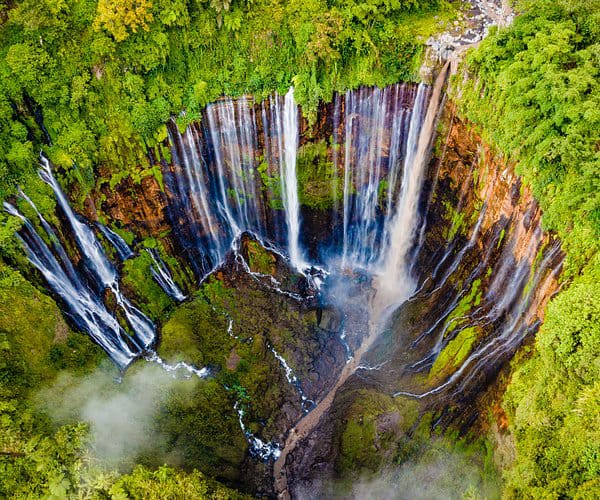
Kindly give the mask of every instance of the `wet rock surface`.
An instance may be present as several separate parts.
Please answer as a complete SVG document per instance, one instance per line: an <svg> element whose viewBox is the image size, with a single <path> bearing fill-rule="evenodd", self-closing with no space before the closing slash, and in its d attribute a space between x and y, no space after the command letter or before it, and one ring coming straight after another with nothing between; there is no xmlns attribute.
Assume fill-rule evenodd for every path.
<svg viewBox="0 0 600 500"><path fill-rule="evenodd" d="M244 408L243 420L246 429L265 443L282 443L288 431L322 395L330 389L346 359L346 349L340 340L341 314L333 305L320 305L318 292L306 277L292 270L284 257L267 249L249 234L243 234L220 267L215 270L200 289L201 295L182 305L164 328L159 352L167 359L175 352L188 352L188 361L201 365L209 365L217 380L224 382L232 399L235 391L230 386L244 388L243 397L237 400ZM250 491L272 495L272 460L261 460L253 456L250 449L243 462L236 465L237 475L228 480ZM203 448L203 438L199 434L197 443L189 442L190 449Z"/></svg>
<svg viewBox="0 0 600 500"><path fill-rule="evenodd" d="M522 342L537 329L546 303L558 287L557 279L562 259L558 243L552 236L543 233L540 226L540 211L529 190L521 186L510 165L488 148L468 126L457 117L449 105L442 120L438 154L429 164L427 201L420 203L426 224L415 269L420 276L418 292L394 314L387 328L366 357L363 366L339 390L329 411L323 415L311 434L300 441L288 456L286 465L288 490L290 496L323 494L341 474L349 474L341 465L347 452L341 437L356 425L363 425L373 410L359 395L360 389L369 388L379 395L392 395L404 410L415 404L421 409L409 417L402 414L403 410L376 410L362 453L374 446L378 458L367 467L383 467L392 459L380 448L382 433L397 447L404 437L397 427L400 421L416 422L418 413L434 412L438 427L462 420L465 430L478 418L477 400ZM352 412L353 402L360 407L358 416ZM429 390L432 394L420 399Z"/></svg>

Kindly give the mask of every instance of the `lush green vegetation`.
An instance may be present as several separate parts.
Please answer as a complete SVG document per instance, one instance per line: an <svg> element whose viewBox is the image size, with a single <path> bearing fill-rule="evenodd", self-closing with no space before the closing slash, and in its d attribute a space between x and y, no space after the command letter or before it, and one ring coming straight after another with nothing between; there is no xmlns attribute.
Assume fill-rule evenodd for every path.
<svg viewBox="0 0 600 500"><path fill-rule="evenodd" d="M509 29L494 31L467 59L467 67L472 77L460 87L462 108L467 117L481 125L487 137L517 163L517 170L532 188L544 211L545 227L560 234L568 253L571 273L577 273L598 249L600 238L600 195L599 186L600 156L598 147L600 124L600 1L578 1L522 0L516 4L523 12Z"/></svg>
<svg viewBox="0 0 600 500"><path fill-rule="evenodd" d="M447 19L453 11L444 0L278 0L112 0L0 0L0 200L12 195L21 183L48 219L53 219L54 201L35 174L38 150L43 149L60 168L62 184L71 186L69 195L80 205L93 188L105 182L114 187L120 180L161 174L147 164L147 147L159 147L166 134L164 123L173 115L181 127L200 116L201 107L220 96L250 93L260 98L293 85L305 115L314 120L319 100L329 101L336 90L416 79L423 38L435 30L434 12ZM504 401L518 453L505 475L507 497L591 497L598 492L600 468L600 270L600 134L600 0L517 0L516 6L522 13L511 28L493 32L467 59L466 69L472 76L460 85L459 108L518 168L544 209L544 224L560 236L568 255L566 278L569 286L551 304L530 357L516 364ZM78 423L56 428L31 400L40 388L54 382L61 371L82 375L94 371L103 355L86 337L69 330L56 305L14 269L26 264L13 233L19 223L0 214L0 497L81 496L105 498L177 498L181 491L195 497L238 498L198 472L139 466L126 475L100 465L89 453L87 427ZM283 393L289 387L267 347L272 344L281 354L298 354L290 363L302 378L320 334L312 318L256 289L235 291L214 279L165 322L161 353L177 361L182 353L188 360L217 369L215 380L171 394L157 420L170 439L169 450L179 452L187 464L235 481L247 447L231 403L244 403L249 429L271 436L277 433L274 416L293 395ZM450 460L457 441L442 439L427 447L423 443L431 437L403 439L418 416L411 403L366 391L354 396L338 435L341 452L337 466L340 471L375 470L384 463L400 464L416 458L442 455ZM332 204L332 168L324 142L307 144L299 156L300 199L304 205L322 209ZM173 304L148 275L149 256L144 254L124 264L123 283L153 318L162 320ZM433 377L450 369L468 354L477 332L464 328L448 345L432 369ZM272 256L251 242L248 257L254 269L268 273L274 265ZM229 335L225 309L253 342ZM451 318L480 300L477 282ZM276 195L280 185L258 168L266 184ZM454 214L450 237L463 226L460 214ZM272 383L272 373L278 373L282 383ZM97 179L100 165L107 176ZM466 456L481 456L480 448Z"/></svg>
<svg viewBox="0 0 600 500"><path fill-rule="evenodd" d="M283 92L292 84L307 116L314 116L319 99L331 100L333 91L365 84L383 84L415 78L422 46L417 37L425 37L436 28L432 13L444 9L446 19L451 11L444 0L406 0L358 2L354 0L271 1L129 0L42 1L26 0L8 3L0 18L0 185L0 199L10 193L14 185L32 173L44 135L39 126L42 118L54 145L45 147L53 162L64 168L77 191L71 197L81 199L95 183L94 168L103 163L112 176L140 174L136 166L146 164L146 149L166 137L165 121L176 115L181 125L198 117L202 106L222 95L254 94L258 99L276 90Z"/></svg>
<svg viewBox="0 0 600 500"><path fill-rule="evenodd" d="M344 399L349 398L352 402L344 414L343 427L339 432L340 448L340 454L335 467L342 472L350 470L358 471L367 470L374 472L379 471L383 465L387 465L396 455L400 438L413 426L418 417L418 405L416 401L397 398L371 390L361 390L343 395L340 404L345 405Z"/></svg>
<svg viewBox="0 0 600 500"><path fill-rule="evenodd" d="M324 140L316 142L309 142L299 149L298 154L297 169L299 192L299 200L302 205L319 209L326 209L332 207L336 198L340 198L342 195L343 184L336 178L336 173L334 163L327 158L328 148L328 143Z"/></svg>
<svg viewBox="0 0 600 500"><path fill-rule="evenodd" d="M104 463L90 449L90 434L87 425L72 422L59 427L45 412L49 404L63 408L77 405L72 399L78 392L61 392L57 380L65 375L75 382L99 378L98 364L106 359L105 354L84 335L72 332L65 322L56 304L15 273L3 281L0 296L0 496L6 498L133 498L187 498L189 494L202 498L243 498L236 492L228 489L194 471L188 473L166 467L155 470L141 466L125 476L111 464ZM225 394L224 407L215 405L215 397L207 405L206 398L216 390L225 391L216 384L186 388L183 384L181 388L172 392L157 422L168 435L180 437L174 423L181 421L179 411L192 401L197 406L188 415L201 415L208 408L214 408L213 422L217 418L222 429L225 421L223 414L231 410L231 403ZM242 459L246 444L235 416L231 415L229 434L237 439L238 461ZM196 422L184 422L201 434L209 442L210 429L203 428ZM106 375L109 389L118 393L120 386L114 383L115 368ZM39 391L45 387L55 387L48 391L52 402L40 402ZM161 456L142 460L154 467L161 464ZM228 449L219 443L220 454ZM195 460L196 467L204 465L202 461ZM190 397L190 390L195 391L194 397Z"/></svg>
<svg viewBox="0 0 600 500"><path fill-rule="evenodd" d="M516 443L517 457L515 463L506 473L507 493L512 496L539 497L551 493L556 496L582 498L590 498L597 494L600 484L600 328L600 259L596 257L584 274L576 280L549 305L544 324L538 334L533 357L516 367L504 401Z"/></svg>
<svg viewBox="0 0 600 500"><path fill-rule="evenodd" d="M600 2L596 0L519 0L516 5L523 12L511 28L494 32L466 59L471 77L462 87L461 103L463 112L479 125L484 134L512 160L542 205L546 227L558 233L568 254L565 277L568 286L549 306L530 359L516 365L504 401L516 443L516 459L506 473L508 496L521 498L558 497L592 498L598 493L600 465L600 384L600 329L600 262L598 254L600 238L600 55Z"/></svg>

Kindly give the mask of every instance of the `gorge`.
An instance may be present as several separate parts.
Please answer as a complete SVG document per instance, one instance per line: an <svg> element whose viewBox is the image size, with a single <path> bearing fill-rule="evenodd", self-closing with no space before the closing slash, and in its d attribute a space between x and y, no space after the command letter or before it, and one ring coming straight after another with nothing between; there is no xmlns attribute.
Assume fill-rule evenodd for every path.
<svg viewBox="0 0 600 500"><path fill-rule="evenodd" d="M198 105L163 114L151 134L142 135L143 153L123 141L102 138L102 147L113 148L127 167L104 162L89 168L60 150L70 134L59 135L48 107L25 123L42 145L31 175L4 196L2 265L20 276L9 278L29 290L32 318L42 306L47 338L22 340L33 356L42 352L29 399L41 429L74 424L78 419L57 417L56 405L81 416L79 381L110 376L116 381L99 387L92 398L131 394L133 381L155 377L159 395L146 387L149 417L129 410L91 420L92 435L102 425L138 425L145 445L123 453L116 462L76 462L91 474L111 466L126 478L93 492L115 498L163 497L159 490L138 490L128 477L147 474L143 489L172 479L177 497L338 498L480 497L520 496L512 471L507 488L500 478L523 451L512 426L523 410L522 368L534 354L549 302L578 275L572 266L595 270L593 245L579 252L576 245L588 239L546 222L557 218L526 167L528 160L504 152L472 103L493 95L491 83L470 72L480 60L459 63L467 49L486 35L495 16L507 24L513 17L503 2L477 2L464 8L451 28L430 32L427 51L411 60L425 63L409 77L337 87L315 99L299 76L257 91L222 91ZM65 486L65 498L91 487L66 470L50 474L36 494ZM594 491L595 453L591 447L580 464L588 493ZM594 394L576 397L580 418L594 416ZM403 470L417 470L423 465L436 493L428 493L418 473L407 480ZM28 452L3 444L8 460L21 460ZM445 461L466 462L464 483ZM0 333L20 339L15 327L0 323ZM589 324L596 325L596 306L586 305ZM92 399L84 408L102 407L104 399ZM0 306L8 321L9 315L9 296ZM558 193L554 177L543 188ZM596 388L593 373L580 377ZM506 35L492 30L492 43ZM199 81L193 99L205 91ZM592 304L588 291L579 303Z"/></svg>
<svg viewBox="0 0 600 500"><path fill-rule="evenodd" d="M442 92L446 80L447 64L433 86L401 84L385 88L363 88L338 96L317 115L318 131L301 122L291 89L284 98L276 95L256 106L250 99L223 100L208 107L202 124L191 124L182 135L172 125L167 145L173 161L160 160L167 197L163 215L173 227L172 245L182 265L190 266L198 283L205 281L251 241L279 253L305 285L297 290L287 290L268 272L253 271L251 259L242 270L254 278L271 280L270 293L284 293L318 311L324 305L336 308L345 324L349 306L337 282L362 278L363 316L354 320L353 328L337 329L337 352L348 349L347 359L339 355L318 375L326 379L321 391L310 395L310 406L303 405L305 416L283 434L257 437L245 430L243 410L235 403L252 455L274 463L275 491L284 496L288 492L286 468L302 478L310 469L305 463L313 445L302 445L302 468L288 459L300 442L305 442L328 414L337 394L356 373L389 396L428 399L430 405L456 404L478 390L538 324L542 305L554 292L562 258L558 242L542 233L538 208L508 167L485 158L483 143L467 144L468 151L453 151L459 164L449 168L444 154L431 162L429 156L439 115L444 113L448 141L466 128L455 123ZM38 218L54 247L54 253L29 221L7 202L4 208L26 222L21 237L29 256L78 328L88 333L122 370L138 357L160 361L167 369L184 368L203 378L211 369L180 361L170 366L157 357L158 334L155 324L121 292L116 266L130 251L126 243L107 228L94 231L93 225L73 212L45 157L39 175L53 190L68 226L59 228L60 234L73 234L80 261L76 269L55 232L38 211ZM179 302L186 299L155 249L147 249L153 260L152 275L166 294ZM294 354L290 365L285 358L294 346L283 344L282 355L270 348L289 382L306 401ZM109 261L110 244L115 247L117 260ZM459 146L440 140L442 150ZM103 248L100 237L105 235L108 246ZM24 192L20 195L35 208ZM113 299L119 309L110 310Z"/></svg>

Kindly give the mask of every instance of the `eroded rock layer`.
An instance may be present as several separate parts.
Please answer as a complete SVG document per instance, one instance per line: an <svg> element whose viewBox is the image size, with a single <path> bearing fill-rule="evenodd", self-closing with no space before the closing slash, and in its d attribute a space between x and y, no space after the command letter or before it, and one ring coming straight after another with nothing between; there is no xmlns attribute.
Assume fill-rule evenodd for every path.
<svg viewBox="0 0 600 500"><path fill-rule="evenodd" d="M385 89L363 88L336 96L332 104L320 106L315 124L309 125L293 102L293 92L256 104L250 98L224 99L208 107L202 120L181 131L169 123L169 139L150 154L149 175L102 184L86 207L86 215L107 224L90 226L62 200L60 206L68 225L56 234L43 217L21 230L32 263L38 268L76 326L91 335L122 368L141 357L209 379L196 389L191 400L174 404L164 413L173 456L252 492L297 496L325 490L338 475L364 468L374 470L390 464L423 417L435 415L435 425L447 424L471 404L526 338L539 327L547 300L556 290L562 258L559 242L541 229L539 207L509 165L459 119L451 105L441 106L443 79L433 88L402 83ZM177 416L189 410L199 415L198 430L177 423ZM58 195L62 193L47 163L44 178ZM401 259L388 258L401 245Z"/></svg>

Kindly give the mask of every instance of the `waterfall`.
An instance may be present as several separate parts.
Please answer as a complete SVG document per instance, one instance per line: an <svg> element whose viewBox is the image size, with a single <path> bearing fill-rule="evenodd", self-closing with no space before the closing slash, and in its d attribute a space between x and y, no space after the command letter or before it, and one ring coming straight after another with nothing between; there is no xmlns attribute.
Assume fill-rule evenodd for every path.
<svg viewBox="0 0 600 500"><path fill-rule="evenodd" d="M42 155L39 173L41 178L51 187L72 232L82 263L76 268L57 234L39 211L31 199L24 192L19 191L20 195L33 209L52 248L43 239L34 225L12 204L4 201L5 210L22 221L23 225L17 234L24 247L30 262L42 274L49 288L62 302L64 312L79 329L87 333L107 354L120 369L125 369L134 359L143 356L175 375L181 370L203 378L209 371L204 368L200 369L182 362L170 366L151 350L156 338L155 324L120 292L117 270L108 258L90 225L74 212L53 173L49 160ZM120 257L131 256L133 252L120 237L98 223L100 230L115 247ZM153 272L165 280L170 292L178 296L184 296L171 278L164 263L154 255L157 268ZM118 320L119 312L110 310L106 303L107 290L114 296L116 306L126 320L126 326Z"/></svg>
<svg viewBox="0 0 600 500"><path fill-rule="evenodd" d="M213 213L211 199L212 195L211 187L207 182L208 175L207 166L201 154L201 133L196 126L190 125L182 136L173 120L168 128L174 164L176 168L175 172L166 172L165 179L171 194L171 202L168 207L172 226L178 230L180 243L189 254L189 261L203 278L222 258L226 250L221 233L221 225L217 215Z"/></svg>
<svg viewBox="0 0 600 500"><path fill-rule="evenodd" d="M90 270L96 277L103 288L112 288L116 286L117 272L106 256L100 243L97 239L92 229L86 224L80 221L71 208L60 186L52 174L50 163L46 157L41 156L41 168L39 171L40 178L51 187L59 204L70 225L78 245L83 254L86 258L86 263Z"/></svg>
<svg viewBox="0 0 600 500"><path fill-rule="evenodd" d="M296 158L299 132L298 110L291 88L284 99L276 93L267 100L269 113L263 102L262 113L256 113L253 100L245 97L236 100L224 98L207 106L202 126L191 124L182 135L172 122L168 128L174 166L164 173L170 202L169 212L172 224L176 227L182 244L196 262L195 266L201 279L223 260L226 253L242 232L247 231L266 241L271 240L286 253L294 267L303 268L303 253L299 242L300 226L300 209L296 173ZM276 171L281 188L269 193L270 201L265 198L265 189L259 168L258 156L262 150L272 179ZM285 228L279 226L278 220L285 220ZM276 196L280 197L281 207L277 206Z"/></svg>
<svg viewBox="0 0 600 500"><path fill-rule="evenodd" d="M301 272L309 266L301 236L302 208L300 204L297 164L300 136L300 112L294 100L294 89L290 88L285 96L274 94L258 105L250 98L222 99L206 107L202 122L190 124L182 134L173 120L167 126L173 164L162 167L168 199L167 213L173 227L173 235L200 280L223 262L227 253L235 248L241 234L246 231L287 256L292 267ZM382 89L364 87L335 96L334 112L331 121L334 170L332 236L319 242L319 264L335 270L361 268L370 273L381 272L383 282L400 280L418 221L417 203L442 85L437 83L432 95L427 85L397 84ZM72 210L45 157L41 159L40 176L52 189L82 258L85 279L80 278L59 241L53 250L61 262L40 261L39 254L53 254L34 234L34 227L26 224L22 234L30 233L28 251L31 260L47 279L50 287L69 307L75 323L90 334L120 366L152 346L156 337L155 324L121 293L117 269L107 256L92 227ZM186 298L157 253L148 250L154 262L149 271L163 290L178 302ZM98 228L122 260L132 257L132 251L122 238L99 223ZM95 325L75 306L77 302L92 302L102 318L102 326ZM104 304L107 291L114 297L120 316L108 311ZM71 288L68 292L50 282L63 280L64 273ZM406 271L403 280L408 290L413 285ZM108 345L102 337L105 328L114 345ZM51 229L40 215L45 232L50 235ZM264 282L276 290L280 290L278 283ZM126 325L119 325L116 316L126 319Z"/></svg>
<svg viewBox="0 0 600 500"><path fill-rule="evenodd" d="M120 236L109 228L98 222L96 224L102 233L108 241L112 244L116 251L121 261L124 261L130 258L134 255L133 251L131 249L121 236Z"/></svg>
<svg viewBox="0 0 600 500"><path fill-rule="evenodd" d="M155 280L163 290L168 295L180 303L187 298L186 297L173 279L169 270L166 265L160 257L157 251L153 249L147 248L146 250L151 257L154 264L151 268L151 272Z"/></svg>
<svg viewBox="0 0 600 500"><path fill-rule="evenodd" d="M420 179L413 179L415 172L423 170L423 165L415 166L420 136L432 133L432 122L427 132L421 133L431 92L427 85L397 84L382 89L365 87L335 97L331 127L332 131L334 174L332 184L333 210L331 215L332 237L311 252L321 259L309 265L302 239L302 209L299 198L297 158L299 148L300 116L292 87L285 96L274 94L258 105L246 96L236 100L225 98L207 106L201 126L192 123L182 135L172 122L168 128L174 165L164 171L172 224L201 279L223 261L224 256L241 233L247 231L286 254L293 268L300 271L315 263L329 267L354 268L359 267L372 272L382 263L389 248L397 208L403 203L402 211L417 209L405 200L418 195ZM338 197L338 184L343 194Z"/></svg>
<svg viewBox="0 0 600 500"><path fill-rule="evenodd" d="M240 119L236 120L233 100L228 99L208 106L206 112L208 120L207 125L208 131L212 144L212 163L216 172L219 189L217 195L219 199L217 205L222 216L227 222L228 230L235 237L241 233L241 228L249 228L248 213L248 199L243 178L243 167L238 130L248 125Z"/></svg>
<svg viewBox="0 0 600 500"><path fill-rule="evenodd" d="M294 100L294 92L292 87L285 96L283 120L284 153L280 171L282 190L282 194L288 232L288 249L291 263L298 270L305 266L299 245L300 223L300 209L298 195L298 187L296 171L296 166L299 130L298 129L298 110Z"/></svg>
<svg viewBox="0 0 600 500"><path fill-rule="evenodd" d="M479 343L447 380L430 390L420 394L404 391L397 391L394 396L404 395L421 399L430 395L440 393L446 389L454 386L454 393L459 394L476 376L481 376L489 365L496 365L506 354L511 352L519 346L532 327L531 323L535 316L535 301L544 296L552 281L558 277L564 257L561 253L559 241L555 241L542 251L543 258L533 271L530 262L527 258L517 263L512 255L513 246L508 245L497 263L499 268L494 270L492 282L485 298L491 306L478 321L484 323L500 325L494 335L489 336ZM526 255L535 255L540 249L542 242L542 229L538 226L533 229ZM444 346L444 332L442 332L427 359L435 359Z"/></svg>
<svg viewBox="0 0 600 500"><path fill-rule="evenodd" d="M49 287L61 300L64 305L64 311L80 329L88 333L93 340L105 351L117 366L124 368L139 354L140 348L126 332L104 304L102 294L89 287L72 265L62 244L50 226L32 204L48 237L51 241L58 257L51 251L30 221L12 205L5 201L4 206L8 213L23 220L23 227L18 235L25 248L30 262L41 272Z"/></svg>
<svg viewBox="0 0 600 500"><path fill-rule="evenodd" d="M111 290L118 304L124 313L130 326L133 330L135 343L142 349L148 348L155 340L155 328L151 320L129 302L127 298L122 295L119 289L116 269L108 259L100 243L91 228L77 217L70 206L60 186L52 174L50 163L48 159L42 156L41 161L40 177L51 187L60 206L68 221L82 256L84 256L85 265L96 278L93 284L100 296L107 289Z"/></svg>
<svg viewBox="0 0 600 500"><path fill-rule="evenodd" d="M274 94L258 105L249 97L221 99L207 106L201 122L191 124L181 133L173 120L167 125L172 162L162 166L168 201L166 210L173 229L170 242L192 266L199 282L225 261L262 289L294 301L305 308L308 295L301 287L286 289L298 276L288 276L279 264L287 258L293 271L304 272L306 279L296 282L317 284L327 274L346 279L357 300L340 306L340 337L346 360L326 394L309 401L300 380L281 353L293 352L298 344L284 345L280 352L266 344L291 385L297 389L303 411L313 415L289 433L285 448L275 441L265 442L245 427L242 403L234 404L241 428L250 445L250 454L263 460L285 459L290 450L333 403L336 390L358 370L370 377L386 365L362 357L378 355L376 348L403 349L402 358L394 353L389 359L394 375L388 393L422 398L434 394L467 391L467 385L505 359L537 324L536 307L558 274L559 243L545 247L541 226L531 223L534 213L525 213L520 231L528 236L524 243L510 231L513 217L497 218L491 191L483 196L472 193L473 171L461 186L457 205L442 196L456 196L454 175L442 179L451 186L448 193L437 191L437 180L427 185L429 160L449 68L447 63L432 88L426 85L398 84L381 89L365 87L335 95L330 114L319 115L316 128L331 147L318 149L311 163L297 160L305 146L321 146L312 135L299 136L304 127L292 87L285 96ZM34 210L39 221L34 224L12 204L4 202L5 209L24 223L18 234L32 265L37 268L73 323L92 338L122 370L138 357L157 364L169 372L204 377L210 372L182 362L167 365L152 349L156 341L156 325L120 291L118 266L108 258L101 243L110 242L122 262L134 254L122 238L100 223L96 229L72 209L46 158L42 158L40 176L52 189L67 226L57 233L23 192L19 194ZM404 336L408 342L379 342L383 327L393 309L412 300L435 314L414 326L396 323L385 331L389 338ZM276 277L244 257L244 232L250 232L271 251L278 252ZM150 272L162 289L177 302L187 299L157 251L146 249L152 260ZM333 185L324 187L331 199L316 209L299 201L308 192L299 181L325 170ZM465 354L439 372L434 369L445 348L473 332ZM443 219L456 213L447 238L442 230L432 236L425 222L430 204L432 215ZM419 253L437 256L424 281ZM352 305L370 322L365 325L345 320ZM477 218L463 218L463 207L479 209L470 197L483 202ZM430 378L402 385L410 376L429 369ZM310 277L313 264L326 269L319 277ZM440 238L449 240L434 251L427 247ZM73 236L72 246L60 243L67 231ZM230 317L228 333L237 342L245 338L234 336ZM415 313L411 303L398 315ZM503 204L514 206L515 192ZM303 235L317 229L312 242ZM326 148L327 169L320 163ZM315 293L308 308L322 298ZM522 256L539 256L537 263ZM106 239L97 239L98 229Z"/></svg>
<svg viewBox="0 0 600 500"><path fill-rule="evenodd" d="M416 89L412 85L398 84L383 89L363 87L357 91L347 91L344 98L344 117L338 111L334 115L334 142L338 145L338 130L343 127L343 155L334 155L335 171L343 170L343 221L341 241L341 267L360 267L369 269L382 258L389 232L390 222L396 209L395 199L400 187L400 173L410 168L413 162L415 145L423 119L423 110L429 96L428 87L422 84Z"/></svg>
<svg viewBox="0 0 600 500"><path fill-rule="evenodd" d="M446 63L443 69L437 77L423 122L416 126L413 121L409 134L407 153L403 171L401 190L394 215L389 228L389 244L379 272L377 287L379 307L385 309L394 303L399 304L408 298L416 290L416 284L410 272L411 264L409 260L411 248L414 242L419 220L418 204L422 189L422 185L433 140L437 119L442 97L442 92L450 64ZM417 105L421 102L417 98Z"/></svg>

